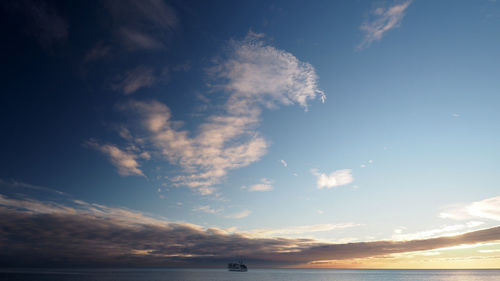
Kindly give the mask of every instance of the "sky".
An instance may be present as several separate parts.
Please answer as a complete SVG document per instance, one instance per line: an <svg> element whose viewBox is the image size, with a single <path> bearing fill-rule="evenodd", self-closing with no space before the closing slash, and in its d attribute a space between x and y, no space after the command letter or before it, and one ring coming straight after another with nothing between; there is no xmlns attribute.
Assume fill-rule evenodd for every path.
<svg viewBox="0 0 500 281"><path fill-rule="evenodd" d="M495 1L295 1L76 1L21 0L1 2L2 62L0 105L0 261L4 266L221 267L242 256L250 267L358 268L498 268L500 263L500 129L500 78L500 4Z"/></svg>

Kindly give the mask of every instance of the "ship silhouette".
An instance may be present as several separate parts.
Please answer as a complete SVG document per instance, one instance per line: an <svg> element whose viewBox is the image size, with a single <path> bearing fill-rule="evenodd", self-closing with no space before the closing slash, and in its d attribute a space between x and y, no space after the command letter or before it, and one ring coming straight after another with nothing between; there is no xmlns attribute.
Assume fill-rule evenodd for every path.
<svg viewBox="0 0 500 281"><path fill-rule="evenodd" d="M236 263L228 263L228 270L230 271L243 272L247 272L248 270L247 266L246 266L241 260Z"/></svg>

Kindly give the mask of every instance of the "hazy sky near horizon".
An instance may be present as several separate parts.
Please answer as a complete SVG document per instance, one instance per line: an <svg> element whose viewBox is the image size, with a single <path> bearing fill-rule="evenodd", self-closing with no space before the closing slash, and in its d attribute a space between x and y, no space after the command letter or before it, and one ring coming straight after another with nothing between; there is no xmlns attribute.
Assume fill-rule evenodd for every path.
<svg viewBox="0 0 500 281"><path fill-rule="evenodd" d="M10 219L0 221L0 245L11 250L12 256L1 254L0 261L22 258L33 246L30 241L45 241L48 248L67 247L47 255L50 266L63 256L77 265L92 264L114 265L105 257L124 257L123 264L162 266L162 257L171 266L203 261L212 264L242 254L259 265L329 267L457 267L498 267L500 247L500 169L500 92L500 5L495 1L158 1L86 1L74 2L25 0L0 3L2 18L2 86L0 118L0 212ZM125 234L110 251L86 252L112 240L112 229ZM73 242L85 245L78 259L70 255ZM238 246L229 250L221 245L235 243L252 247L252 252ZM25 236L35 230L46 235Z"/></svg>

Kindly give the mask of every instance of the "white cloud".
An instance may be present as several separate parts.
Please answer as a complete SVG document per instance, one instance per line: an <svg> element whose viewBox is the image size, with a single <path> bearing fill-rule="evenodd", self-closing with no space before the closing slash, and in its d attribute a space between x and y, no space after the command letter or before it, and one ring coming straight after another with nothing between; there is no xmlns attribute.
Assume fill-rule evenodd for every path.
<svg viewBox="0 0 500 281"><path fill-rule="evenodd" d="M490 250L480 250L477 252L484 253L493 253L500 252L500 249L492 249Z"/></svg>
<svg viewBox="0 0 500 281"><path fill-rule="evenodd" d="M369 20L363 23L360 28L364 32L364 36L363 40L357 47L358 50L368 47L372 42L376 41L381 40L385 33L390 30L399 27L407 9L411 2L411 0L396 4L386 8L380 7L376 9L371 12L372 16Z"/></svg>
<svg viewBox="0 0 500 281"><path fill-rule="evenodd" d="M373 164L374 161L372 160L368 160L367 163L369 164L366 164L364 163L359 166L362 168L364 168L368 166L366 165Z"/></svg>
<svg viewBox="0 0 500 281"><path fill-rule="evenodd" d="M249 189L250 192L257 191L271 191L273 188L273 186L269 184L258 184L251 186Z"/></svg>
<svg viewBox="0 0 500 281"><path fill-rule="evenodd" d="M233 93L228 102L228 109L236 113L246 112L257 104L272 107L282 104L287 105L297 103L307 109L307 100L319 97L324 103L325 95L317 86L317 76L313 67L308 63L302 62L290 53L266 45L260 39L263 35L250 32L243 41L233 41L231 45L233 50L232 56L212 71L222 78L228 79L228 83L222 86L227 90Z"/></svg>
<svg viewBox="0 0 500 281"><path fill-rule="evenodd" d="M227 58L219 60L218 64L209 71L213 77L227 82L213 87L229 92L229 97L223 107L223 112L207 117L206 122L200 125L196 135L180 128L180 123L173 120L170 109L165 105L157 101L142 102L133 101L122 107L139 115L143 131L141 140L152 144L151 149L158 151L169 163L182 167L182 172L175 176L169 178L173 185L181 185L194 188L205 194L211 194L214 190L211 186L218 183L227 175L228 171L246 166L259 160L267 151L269 144L257 131L260 121L260 116L263 108L275 108L281 105L299 104L307 109L307 101L319 97L324 101L324 94L317 86L317 77L313 67L309 64L300 61L289 53L264 44L260 39L261 35L250 32L244 40L231 42Z"/></svg>
<svg viewBox="0 0 500 281"><path fill-rule="evenodd" d="M151 158L151 157L150 153L145 151L145 152L140 153L139 156L144 159L146 160L150 160Z"/></svg>
<svg viewBox="0 0 500 281"><path fill-rule="evenodd" d="M137 159L139 156L132 152L128 151L124 151L113 145L109 144L100 144L93 140L88 140L85 144L95 149L100 151L108 156L111 162L117 169L119 174L123 176L145 176L143 172L139 169L140 165L137 161Z"/></svg>
<svg viewBox="0 0 500 281"><path fill-rule="evenodd" d="M251 211L249 210L244 210L238 213L234 213L226 216L226 218L237 219L245 218L246 217L250 215L251 213Z"/></svg>
<svg viewBox="0 0 500 281"><path fill-rule="evenodd" d="M460 117L460 114L457 113L453 113L452 116L453 117L457 118Z"/></svg>
<svg viewBox="0 0 500 281"><path fill-rule="evenodd" d="M203 186L199 186L197 190L199 191L201 195L208 195L212 194L216 191L215 188L211 187Z"/></svg>
<svg viewBox="0 0 500 281"><path fill-rule="evenodd" d="M419 255L428 256L432 256L441 255L441 252L438 252L434 250L431 251L419 252Z"/></svg>
<svg viewBox="0 0 500 281"><path fill-rule="evenodd" d="M320 173L317 169L311 169L311 173L317 177L317 186L320 190L325 187L327 188L331 188L352 183L354 179L351 173L352 171L349 169L338 170L333 172L328 175L324 173Z"/></svg>
<svg viewBox="0 0 500 281"><path fill-rule="evenodd" d="M495 197L476 202L474 202L470 205L467 208L468 213L473 216L476 217L494 220L496 221L500 221L500 196Z"/></svg>
<svg viewBox="0 0 500 281"><path fill-rule="evenodd" d="M269 191L273 190L272 181L264 178L262 180L261 178L261 183L253 185L247 188L249 192L262 191Z"/></svg>
<svg viewBox="0 0 500 281"><path fill-rule="evenodd" d="M455 205L447 207L444 211L439 214L439 217L447 219L466 220L464 219L478 218L487 219L496 221L500 221L500 196L498 196L475 202L465 205Z"/></svg>
<svg viewBox="0 0 500 281"><path fill-rule="evenodd" d="M203 212L213 214L215 214L221 211L221 209L213 209L211 206L207 205L203 205L205 206L200 206L196 208L193 209L193 211Z"/></svg>
<svg viewBox="0 0 500 281"><path fill-rule="evenodd" d="M464 224L447 225L433 229L423 231L414 233L403 233L404 228L395 229L394 234L392 237L393 240L410 240L423 239L441 236L452 236L464 233L470 231L471 228L475 228L479 226L484 224L484 222L478 221L470 221Z"/></svg>
<svg viewBox="0 0 500 281"><path fill-rule="evenodd" d="M286 168L288 164L287 163L285 160L280 160L281 164Z"/></svg>
<svg viewBox="0 0 500 281"><path fill-rule="evenodd" d="M396 228L398 229L394 229L394 233L399 235L400 234L404 231L403 230L402 228Z"/></svg>
<svg viewBox="0 0 500 281"><path fill-rule="evenodd" d="M214 190L209 188L226 175L228 170L244 167L260 159L267 149L267 142L253 130L255 120L250 117L224 116L213 116L209 118L209 122L202 125L200 133L193 138L189 136L189 132L176 129L179 125L171 119L170 108L158 102L131 102L126 106L141 115L143 126L155 148L171 163L181 166L185 171L187 175L180 175L169 178L175 185L183 185L198 189L205 194L211 194ZM245 137L245 140L237 142L232 140Z"/></svg>

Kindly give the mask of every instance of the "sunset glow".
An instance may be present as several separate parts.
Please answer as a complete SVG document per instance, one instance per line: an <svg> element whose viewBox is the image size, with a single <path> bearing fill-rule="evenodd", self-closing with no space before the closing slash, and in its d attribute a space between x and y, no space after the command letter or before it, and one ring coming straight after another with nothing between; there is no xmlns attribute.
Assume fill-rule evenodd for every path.
<svg viewBox="0 0 500 281"><path fill-rule="evenodd" d="M251 268L467 269L500 268L500 1L206 1L132 0L76 1L22 0L0 3L3 20L2 83L0 122L2 133L0 149L0 268L219 268L241 258Z"/></svg>

